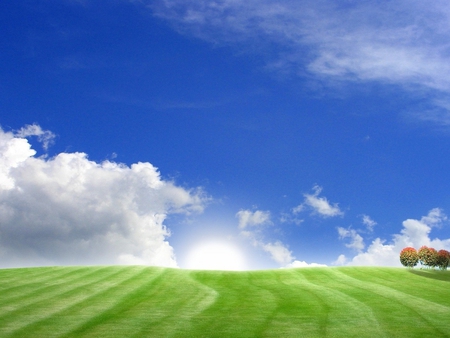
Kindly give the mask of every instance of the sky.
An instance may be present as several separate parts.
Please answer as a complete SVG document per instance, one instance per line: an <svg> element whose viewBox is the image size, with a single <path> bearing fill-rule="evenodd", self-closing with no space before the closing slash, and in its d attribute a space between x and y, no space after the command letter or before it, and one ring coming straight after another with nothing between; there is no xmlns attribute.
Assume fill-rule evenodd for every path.
<svg viewBox="0 0 450 338"><path fill-rule="evenodd" d="M0 2L0 253L0 267L64 265L141 264L186 268L250 270L289 267L359 265L400 266L399 251L408 246L450 250L450 140L450 4L446 1L383 1L163 0L8 0Z"/></svg>

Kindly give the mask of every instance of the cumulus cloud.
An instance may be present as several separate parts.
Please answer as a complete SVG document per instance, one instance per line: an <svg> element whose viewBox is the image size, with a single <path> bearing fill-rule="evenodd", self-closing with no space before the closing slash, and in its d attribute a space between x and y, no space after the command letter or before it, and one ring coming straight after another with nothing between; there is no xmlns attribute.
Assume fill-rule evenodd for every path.
<svg viewBox="0 0 450 338"><path fill-rule="evenodd" d="M342 255L339 255L336 261L332 262L332 265L345 265L347 261L347 259L345 255L341 254Z"/></svg>
<svg viewBox="0 0 450 338"><path fill-rule="evenodd" d="M149 163L136 163L130 166L108 161L100 163L90 161L85 153L61 153L51 159L34 157L36 152L24 137L41 135L43 144L51 139L51 133L33 125L21 129L16 134L0 130L0 266L86 264L140 264L177 266L173 250L167 239L171 232L163 225L168 214L201 212L207 199L200 189L188 190L177 186L172 182L163 180L155 167Z"/></svg>
<svg viewBox="0 0 450 338"><path fill-rule="evenodd" d="M343 3L329 0L286 1L268 0L247 1L241 0L158 0L150 3L154 14L167 20L180 32L196 36L216 44L230 44L258 52L266 46L267 67L279 72L314 75L333 83L371 81L399 85L408 90L420 90L435 98L429 102L433 106L433 100L449 102L450 80L447 75L450 71L449 53L450 43L447 37L450 31L450 4L443 0L428 2L404 0L385 2L356 1ZM421 112L419 117L440 123L449 121L449 113L440 104L438 111ZM280 48L272 48L275 43Z"/></svg>
<svg viewBox="0 0 450 338"><path fill-rule="evenodd" d="M339 238L341 239L350 238L350 243L344 245L347 247L355 250L359 252L360 252L364 249L365 245L362 236L361 236L353 229L347 229L340 227L338 227Z"/></svg>
<svg viewBox="0 0 450 338"><path fill-rule="evenodd" d="M392 241L388 244L384 239L377 238L369 245L366 251L358 254L349 260L342 254L335 263L337 264L358 265L398 266L401 266L399 259L400 251L405 247L411 246L417 249L423 245L426 245L438 249L450 250L450 239L446 239L430 238L430 233L434 227L441 226L448 218L440 208L431 209L428 214L419 220L415 219L408 219L402 222L403 227L399 234L395 234Z"/></svg>
<svg viewBox="0 0 450 338"><path fill-rule="evenodd" d="M270 213L269 211L265 211L257 210L253 212L249 210L240 210L236 215L236 216L239 220L239 227L240 229L244 229L249 226L257 226L261 225L270 224L271 223L270 218Z"/></svg>
<svg viewBox="0 0 450 338"><path fill-rule="evenodd" d="M337 203L332 204L328 201L326 197L318 197L323 189L317 185L313 187L314 193L312 194L304 194L305 199L303 203L293 209L293 213L298 213L302 211L306 208L312 209L314 213L326 218L329 217L341 216L344 214L339 208Z"/></svg>

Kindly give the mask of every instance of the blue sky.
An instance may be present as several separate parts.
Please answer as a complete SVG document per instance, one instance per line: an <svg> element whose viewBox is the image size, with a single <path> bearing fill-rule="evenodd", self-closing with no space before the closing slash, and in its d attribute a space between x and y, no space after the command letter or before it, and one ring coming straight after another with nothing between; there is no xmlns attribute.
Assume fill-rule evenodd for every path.
<svg viewBox="0 0 450 338"><path fill-rule="evenodd" d="M403 247L427 245L450 251L450 231L446 213L450 208L449 184L450 114L450 6L447 2L395 1L230 1L175 0L137 1L50 0L44 1L5 1L0 4L0 124L2 129L0 140L0 260L2 266L73 264L145 264L186 267L194 266L188 258L195 249L212 242L240 253L241 268L254 269L316 264L335 265L399 265L398 254ZM221 264L219 254L202 252Z"/></svg>

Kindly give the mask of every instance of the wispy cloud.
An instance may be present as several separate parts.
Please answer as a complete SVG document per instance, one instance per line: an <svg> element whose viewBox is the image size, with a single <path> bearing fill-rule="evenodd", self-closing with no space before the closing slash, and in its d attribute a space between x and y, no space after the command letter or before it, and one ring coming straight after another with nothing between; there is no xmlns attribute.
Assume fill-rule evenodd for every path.
<svg viewBox="0 0 450 338"><path fill-rule="evenodd" d="M450 3L440 0L429 2L400 0L386 3L363 1L342 3L329 0L288 1L264 0L251 1L235 0L157 0L149 5L155 14L171 23L178 31L210 41L215 44L228 44L264 55L268 67L277 71L319 77L323 80L359 82L364 81L376 81L400 86L407 90L426 92L432 105L435 99L449 101L450 79L447 75L450 71L450 42L448 38L450 30ZM449 112L441 105L439 114L432 114L430 119L441 124L449 121ZM425 120L427 116L425 111L420 114Z"/></svg>
<svg viewBox="0 0 450 338"><path fill-rule="evenodd" d="M15 135L20 138L26 138L31 136L35 136L37 137L39 142L41 142L44 149L44 150L48 150L48 147L53 144L55 136L51 131L47 130L43 130L40 126L36 124L31 124L33 125L26 125L16 132Z"/></svg>
<svg viewBox="0 0 450 338"><path fill-rule="evenodd" d="M299 212L293 213L288 213L284 212L280 214L280 216L279 221L282 223L291 223L297 225L301 225L304 221L304 220L297 217L296 213L298 213Z"/></svg>
<svg viewBox="0 0 450 338"><path fill-rule="evenodd" d="M314 211L312 212L326 218L329 217L342 216L344 213L340 209L337 203L332 204L328 201L326 197L318 197L322 191L322 187L316 186L313 187L314 193L312 194L304 194L305 199L303 203L294 208L293 211L295 214L305 210L306 209L310 209Z"/></svg>
<svg viewBox="0 0 450 338"><path fill-rule="evenodd" d="M377 225L377 221L376 223L370 216L364 214L360 217L362 217L362 222L366 227L367 231L372 232L373 232L373 228Z"/></svg>
<svg viewBox="0 0 450 338"><path fill-rule="evenodd" d="M24 137L35 135L43 138L43 142L52 138L52 133L43 131L38 125L24 127L16 133L0 131L0 266L87 264L141 264L177 266L172 247L167 240L171 233L163 223L168 214L202 212L207 199L200 189L189 190L176 186L173 182L162 180L156 167L148 163L136 163L130 166L108 161L100 163L90 161L85 153L61 153L50 159L33 157L37 153Z"/></svg>
<svg viewBox="0 0 450 338"><path fill-rule="evenodd" d="M293 253L286 244L279 240L271 241L267 240L263 230L266 225L273 225L270 212L258 210L253 211L249 210L241 210L235 215L239 220L238 228L240 229L240 235L249 240L252 245L269 254L271 259L277 263L282 267L291 268L303 267L324 266L320 264L314 263L309 264L303 261L295 260Z"/></svg>
<svg viewBox="0 0 450 338"><path fill-rule="evenodd" d="M258 210L253 211L249 210L241 210L235 215L239 219L239 223L238 227L241 235L249 240L253 246L258 248L270 254L270 258L282 266L286 265L292 262L295 258L292 253L285 244L278 240L274 242L266 241L263 231L263 227L273 223L270 219L270 212Z"/></svg>
<svg viewBox="0 0 450 338"><path fill-rule="evenodd" d="M291 263L295 257L293 257L292 253L282 242L278 241L274 242L276 243L262 243L261 246L263 250L271 254L272 259L281 265L284 266Z"/></svg>
<svg viewBox="0 0 450 338"><path fill-rule="evenodd" d="M240 210L236 215L236 216L239 220L239 227L240 229L244 229L248 227L249 226L259 226L264 225L271 224L270 216L270 212L268 211L264 211L258 210L254 211L248 210Z"/></svg>

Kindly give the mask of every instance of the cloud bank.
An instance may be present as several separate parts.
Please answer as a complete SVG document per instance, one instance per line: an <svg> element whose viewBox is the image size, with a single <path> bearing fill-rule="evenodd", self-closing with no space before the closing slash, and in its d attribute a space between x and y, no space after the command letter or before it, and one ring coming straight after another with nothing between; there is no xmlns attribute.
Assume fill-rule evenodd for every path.
<svg viewBox="0 0 450 338"><path fill-rule="evenodd" d="M209 41L214 44L229 45L265 56L267 68L278 72L318 78L336 84L346 81L355 83L375 81L400 87L428 97L431 108L413 114L420 119L450 125L449 105L450 79L447 75L450 71L449 53L450 49L450 3L442 0L427 2L416 0L403 0L382 2L366 1L351 1L339 2L328 0L285 1L267 0L246 1L242 0L157 0L148 3L154 14L170 23L180 32Z"/></svg>
<svg viewBox="0 0 450 338"><path fill-rule="evenodd" d="M437 238L433 239L430 238L430 233L434 227L441 226L448 218L440 208L431 209L428 214L419 220L415 219L408 219L402 222L403 227L399 234L395 234L391 243L385 244L387 241L377 238L370 244L365 252L361 252L349 260L343 255L340 255L334 265L344 265L377 266L401 266L399 259L400 251L404 248L409 246L417 249L424 245L436 248L438 250L443 249L450 250L450 239L446 239L442 240ZM347 230L343 229L346 232L344 237L352 236L352 233ZM354 245L358 249L357 241L353 241Z"/></svg>
<svg viewBox="0 0 450 338"><path fill-rule="evenodd" d="M35 157L36 152L25 137L36 136L46 149L53 138L53 134L35 125L25 127L14 133L0 130L0 267L9 267L45 265L112 264L144 264L177 267L173 249L167 240L170 233L163 223L168 214L202 212L207 199L200 189L187 190L161 178L157 169L150 163L136 163L130 166L108 161L100 163L89 160L85 153L61 153L52 158Z"/></svg>
<svg viewBox="0 0 450 338"><path fill-rule="evenodd" d="M286 268L296 268L315 267L325 267L328 266L324 264L312 263L308 263L304 261L300 261L296 260L291 263L286 265Z"/></svg>

